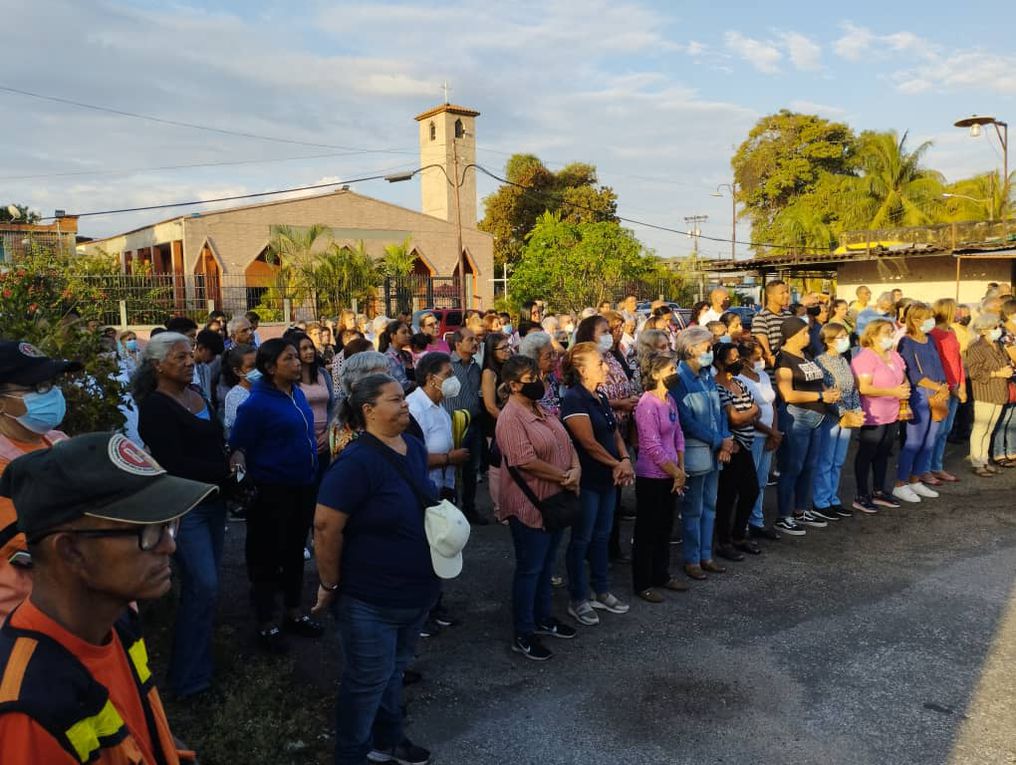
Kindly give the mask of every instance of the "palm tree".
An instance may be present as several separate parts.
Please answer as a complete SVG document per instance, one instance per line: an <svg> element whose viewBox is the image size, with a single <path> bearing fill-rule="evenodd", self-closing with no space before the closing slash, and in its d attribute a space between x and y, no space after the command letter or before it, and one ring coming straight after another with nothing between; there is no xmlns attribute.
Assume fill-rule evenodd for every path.
<svg viewBox="0 0 1016 765"><path fill-rule="evenodd" d="M852 197L847 214L848 228L861 228L874 229L901 226L919 226L934 223L942 208L943 179L941 174L923 167L920 160L931 146L931 142L925 142L912 151L906 149L907 132L900 138L895 131L883 132L867 131L860 136L857 157L861 175L852 183Z"/></svg>
<svg viewBox="0 0 1016 765"><path fill-rule="evenodd" d="M385 245L384 249L385 254L382 260L381 267L385 276L392 278L405 277L411 274L415 266L416 257L411 248L411 239L407 237L402 243Z"/></svg>
<svg viewBox="0 0 1016 765"><path fill-rule="evenodd" d="M281 225L271 226L271 235L266 254L266 260L279 266L276 276L276 288L280 297L300 301L310 298L314 291L314 278L315 260L320 254L327 243L322 240L331 239L331 229L321 224L315 224L307 227Z"/></svg>
<svg viewBox="0 0 1016 765"><path fill-rule="evenodd" d="M340 310L351 305L353 298L362 304L370 299L379 280L379 267L367 252L362 239L352 248L333 243L325 253L315 259L313 279L320 309L324 308L327 315L337 315Z"/></svg>
<svg viewBox="0 0 1016 765"><path fill-rule="evenodd" d="M946 205L946 219L950 222L996 220L1001 220L1012 216L1013 204L1011 199L1012 183L1012 176L1002 184L1000 172L989 172L958 181L947 188L947 194L952 195Z"/></svg>

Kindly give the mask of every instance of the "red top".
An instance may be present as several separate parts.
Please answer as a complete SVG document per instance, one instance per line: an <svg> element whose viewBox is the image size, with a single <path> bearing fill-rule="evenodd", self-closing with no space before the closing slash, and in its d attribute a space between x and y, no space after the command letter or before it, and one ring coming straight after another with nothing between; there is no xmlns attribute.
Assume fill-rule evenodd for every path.
<svg viewBox="0 0 1016 765"><path fill-rule="evenodd" d="M54 639L76 657L97 681L108 689L110 700L127 726L134 740L141 749L139 763L155 763L154 749L128 656L115 630L111 630L109 638L104 645L93 645L74 635L37 608L29 597L10 617L12 626L42 633ZM68 754L54 738L40 725L22 713L7 713L0 716L0 760L7 762L7 757L15 753L6 747L16 745L18 755L25 758L19 762L35 763L79 765L78 760ZM96 764L106 761L106 757L100 757Z"/></svg>
<svg viewBox="0 0 1016 765"><path fill-rule="evenodd" d="M965 385L965 373L959 341L954 331L946 330L936 327L929 334L933 340L940 357L946 376L946 380L951 389Z"/></svg>

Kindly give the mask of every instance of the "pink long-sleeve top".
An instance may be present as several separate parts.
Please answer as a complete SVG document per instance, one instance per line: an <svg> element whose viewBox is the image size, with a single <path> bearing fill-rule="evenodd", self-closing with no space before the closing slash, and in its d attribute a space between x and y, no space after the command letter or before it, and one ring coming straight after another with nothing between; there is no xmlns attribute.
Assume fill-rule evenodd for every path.
<svg viewBox="0 0 1016 765"><path fill-rule="evenodd" d="M678 463L678 452L685 452L685 442L679 419L677 404L669 394L663 402L651 392L646 392L641 397L635 409L634 416L638 435L639 449L635 471L637 476L662 479L669 478L668 474L660 466L669 461Z"/></svg>

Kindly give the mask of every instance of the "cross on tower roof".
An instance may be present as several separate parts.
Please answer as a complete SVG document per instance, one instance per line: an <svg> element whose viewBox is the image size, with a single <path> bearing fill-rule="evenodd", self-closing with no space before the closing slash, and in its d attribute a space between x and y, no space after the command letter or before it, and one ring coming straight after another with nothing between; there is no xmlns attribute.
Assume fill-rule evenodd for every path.
<svg viewBox="0 0 1016 765"><path fill-rule="evenodd" d="M444 94L444 103L449 105L450 101L449 96L450 88L448 82L444 81L442 86Z"/></svg>

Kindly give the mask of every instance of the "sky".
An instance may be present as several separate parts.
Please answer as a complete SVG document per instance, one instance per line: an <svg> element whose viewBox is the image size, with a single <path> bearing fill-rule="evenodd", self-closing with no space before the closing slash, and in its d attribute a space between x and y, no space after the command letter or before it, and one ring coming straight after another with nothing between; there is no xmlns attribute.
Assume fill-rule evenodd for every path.
<svg viewBox="0 0 1016 765"><path fill-rule="evenodd" d="M600 182L615 189L623 217L686 231L685 215L708 215L703 234L730 237L731 209L724 183L731 183L730 157L759 117L786 108L847 122L855 129L909 131L908 145L933 141L925 161L951 180L1001 167L1001 151L994 135L973 139L952 123L975 112L1016 120L1016 57L1011 44L1016 4L972 1L827 4L605 0L364 2L154 2L114 0L0 0L0 157L0 201L26 203L43 214L92 212L263 191L364 177L419 167L415 115L441 102L446 81L452 102L477 109L478 164L500 174L510 153L533 152L554 169L575 160L597 165ZM171 210L81 218L80 233L98 238L178 214ZM381 180L354 184L356 192L419 210L418 182L391 185ZM680 257L692 250L687 236L626 223L661 257ZM6 88L259 137L244 137L133 118L7 92ZM704 242L700 250L708 257L729 256L730 244ZM480 198L496 189L496 182L479 177ZM749 225L741 221L737 237L748 240Z"/></svg>

